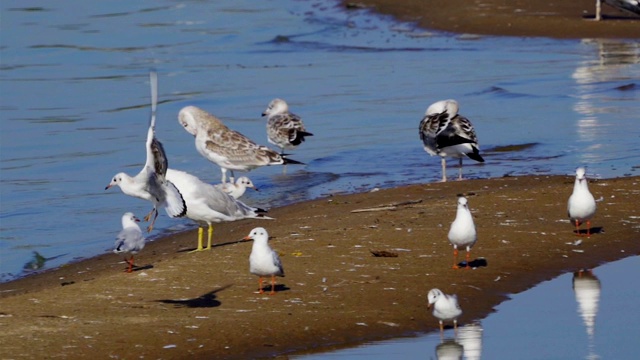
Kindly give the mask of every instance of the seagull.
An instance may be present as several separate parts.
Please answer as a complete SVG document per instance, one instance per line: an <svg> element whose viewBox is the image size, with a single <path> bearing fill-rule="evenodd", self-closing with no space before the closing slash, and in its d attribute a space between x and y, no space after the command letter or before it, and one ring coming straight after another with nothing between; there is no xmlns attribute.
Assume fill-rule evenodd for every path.
<svg viewBox="0 0 640 360"><path fill-rule="evenodd" d="M170 217L183 217L187 211L185 202L177 188L165 178L168 165L167 158L162 143L155 138L155 128L157 97L157 75L153 70L150 74L152 105L151 117L146 140L146 162L141 171L134 178L123 172L114 175L109 185L105 186L105 190L118 185L124 194L153 202L153 208L143 219L148 222L155 213L153 220L146 230L151 232L158 214L157 206L163 206Z"/></svg>
<svg viewBox="0 0 640 360"><path fill-rule="evenodd" d="M468 207L468 203L465 197L462 196L458 198L457 212L455 220L453 221L448 235L449 241L454 246L454 261L453 268L458 269L459 268L457 260L458 252L458 247L466 247L466 268L469 269L470 257L470 252L477 240L477 235L473 219L470 211Z"/></svg>
<svg viewBox="0 0 640 360"><path fill-rule="evenodd" d="M457 114L459 107L457 101L450 99L436 102L429 106L419 126L419 135L426 152L433 156L437 155L441 156L442 174L442 182L447 182L446 171L446 157L459 158L459 180L462 180L462 158L465 156L479 162L485 162L480 154L476 135L472 124L468 119Z"/></svg>
<svg viewBox="0 0 640 360"><path fill-rule="evenodd" d="M167 174L167 179L171 181L181 192L187 205L186 217L196 222L200 225L204 223L208 224L208 239L206 248L203 247L203 226L199 226L198 237L198 247L193 251L199 251L210 250L212 247L213 230L212 223L227 222L251 218L272 219L272 218L264 216L265 210L251 207L234 198L217 187L213 185L205 183L195 176L180 170L168 169Z"/></svg>
<svg viewBox="0 0 640 360"><path fill-rule="evenodd" d="M444 330L443 321L453 320L454 327L454 331L457 330L457 318L463 313L458 303L456 295L446 295L441 290L434 288L429 291L428 296L428 308L433 307L433 316L439 320L441 335Z"/></svg>
<svg viewBox="0 0 640 360"><path fill-rule="evenodd" d="M223 183L215 185L215 186L231 196L236 199L240 198L245 192L248 187L258 192L258 189L249 178L245 176L241 176L233 183Z"/></svg>
<svg viewBox="0 0 640 360"><path fill-rule="evenodd" d="M250 272L255 275L259 276L259 290L260 294L264 293L263 286L263 276L271 276L271 290L270 295L275 295L275 276L285 277L285 276L283 267L277 253L270 248L268 244L269 236L265 228L257 227L252 230L243 240L254 240L251 253L249 258L250 264Z"/></svg>
<svg viewBox="0 0 640 360"><path fill-rule="evenodd" d="M226 183L226 171L231 170L231 182L235 182L233 170L248 171L261 166L291 164L303 164L297 161L288 158L266 147L257 144L239 132L230 129L221 122L218 118L195 106L187 106L179 111L179 122L190 134L194 135L196 148L200 154L210 161L215 163L221 167L222 175L222 183Z"/></svg>
<svg viewBox="0 0 640 360"><path fill-rule="evenodd" d="M145 244L145 239L140 228L137 223L140 221L133 213L127 212L122 217L122 225L123 229L119 232L115 242L114 253L130 253L132 254L129 260L125 259L128 265L127 273L131 273L134 261L134 254L136 254L144 248Z"/></svg>
<svg viewBox="0 0 640 360"><path fill-rule="evenodd" d="M635 15L640 15L640 1L636 0L604 0L608 5L617 9L622 10ZM596 0L596 11L595 20L598 21L602 20L601 13L601 6L602 0Z"/></svg>
<svg viewBox="0 0 640 360"><path fill-rule="evenodd" d="M291 149L296 147L305 141L305 136L313 136L312 133L307 132L301 119L298 115L289 112L288 104L282 99L276 98L270 102L267 108L262 114L262 116L268 116L267 126L266 124L267 132L268 142L279 147L284 154L284 148Z"/></svg>
<svg viewBox="0 0 640 360"><path fill-rule="evenodd" d="M588 185L584 167L579 167L576 171L576 177L573 192L569 198L568 203L568 215L572 223L574 223L576 227L576 234L580 237L580 224L586 222L587 226L587 235L589 238L591 225L590 219L595 215L596 209L596 203L593 196L588 189Z"/></svg>

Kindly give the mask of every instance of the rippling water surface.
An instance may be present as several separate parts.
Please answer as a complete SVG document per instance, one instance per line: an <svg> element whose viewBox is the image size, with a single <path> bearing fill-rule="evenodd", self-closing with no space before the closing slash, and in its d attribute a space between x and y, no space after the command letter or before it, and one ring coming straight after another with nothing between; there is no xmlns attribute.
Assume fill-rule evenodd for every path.
<svg viewBox="0 0 640 360"><path fill-rule="evenodd" d="M148 69L157 68L160 80L160 100L157 136L165 145L171 167L188 171L212 183L220 181L220 170L202 158L195 150L192 136L181 129L175 117L182 106L197 105L220 117L227 125L266 145L265 120L259 116L273 97L285 98L314 135L290 156L308 165L271 168L256 169L248 174L262 191L246 196L246 202L266 208L325 195L439 180L441 162L423 152L416 128L428 104L446 98L458 99L462 114L473 120L486 162L482 165L465 161L465 175L471 179L526 174L570 174L578 165L587 165L590 176L605 177L638 175L640 140L640 45L634 41L562 40L460 36L426 31L360 10L344 11L331 3L316 1L125 1L91 2L73 0L62 2L8 0L0 4L2 14L0 108L1 143L0 160L0 280L5 281L28 273L22 267L45 269L110 250L124 211L144 215L151 204L122 194L118 189L103 190L116 172L138 173L144 161L144 144L149 113ZM190 221L170 219L162 212L152 237L191 227ZM455 175L455 162L451 161L450 176Z"/></svg>

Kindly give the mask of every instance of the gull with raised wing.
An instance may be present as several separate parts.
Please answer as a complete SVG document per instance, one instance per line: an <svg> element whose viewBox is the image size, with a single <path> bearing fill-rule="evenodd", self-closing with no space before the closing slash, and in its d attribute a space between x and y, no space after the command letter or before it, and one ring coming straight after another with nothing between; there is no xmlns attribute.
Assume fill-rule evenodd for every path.
<svg viewBox="0 0 640 360"><path fill-rule="evenodd" d="M155 136L155 127L157 100L157 75L154 71L150 73L152 107L150 123L147 134L146 145L146 161L141 171L134 177L122 172L114 175L109 185L105 186L105 190L118 185L124 194L153 202L153 209L145 216L144 220L149 221L153 215L152 223L148 226L147 231L151 232L158 214L157 206L163 206L170 217L180 217L185 215L187 210L185 202L177 188L165 178L168 167L168 161L163 146Z"/></svg>
<svg viewBox="0 0 640 360"><path fill-rule="evenodd" d="M275 295L275 276L285 277L285 276L282 264L278 255L268 244L269 236L266 229L259 227L253 229L243 240L254 240L249 260L250 264L250 272L255 275L259 276L259 293L264 293L263 286L263 277L267 276L271 276L271 290L270 295Z"/></svg>
<svg viewBox="0 0 640 360"><path fill-rule="evenodd" d="M236 199L240 198L245 193L247 188L250 188L258 192L258 189L249 178L245 176L242 176L236 179L235 183L228 182L215 185L215 186L231 196Z"/></svg>
<svg viewBox="0 0 640 360"><path fill-rule="evenodd" d="M576 171L576 176L573 191L568 201L568 215L572 223L574 223L576 228L576 235L581 236L580 225L586 221L587 227L586 234L589 238L590 234L591 224L590 220L595 215L596 209L596 202L593 196L588 189L588 182L585 175L586 171L584 167L579 167Z"/></svg>
<svg viewBox="0 0 640 360"><path fill-rule="evenodd" d="M479 152L479 147L475 131L470 121L465 117L458 114L459 107L457 101L450 99L436 102L428 107L423 118L420 123L419 128L419 136L423 143L424 150L432 156L437 155L441 157L442 175L442 181L447 182L446 169L446 157L459 158L459 175L458 179L462 181L462 159L464 156L479 162L485 162Z"/></svg>
<svg viewBox="0 0 640 360"><path fill-rule="evenodd" d="M304 142L306 136L312 136L312 133L307 132L301 118L297 115L289 112L288 104L282 99L276 98L270 102L267 108L261 115L268 117L266 128L268 140L270 143L279 147L283 154L285 149L292 149Z"/></svg>
<svg viewBox="0 0 640 360"><path fill-rule="evenodd" d="M470 211L468 207L468 202L466 198L461 195L458 199L457 211L455 220L452 222L450 230L447 237L454 248L454 261L453 268L458 269L459 267L457 259L458 255L458 247L462 248L466 246L466 268L469 269L470 256L470 252L477 240L477 235L475 225Z"/></svg>
<svg viewBox="0 0 640 360"><path fill-rule="evenodd" d="M128 266L127 272L131 274L134 263L134 254L136 254L144 248L145 244L145 239L140 228L137 223L140 221L133 213L127 212L122 217L122 225L123 229L119 232L115 242L114 253L130 253L131 255L130 259L124 261L127 262Z"/></svg>
<svg viewBox="0 0 640 360"><path fill-rule="evenodd" d="M194 251L210 250L212 246L213 228L212 223L227 222L253 218L273 219L264 215L267 211L257 208L251 207L234 198L217 187L213 185L205 183L195 176L185 172L173 169L168 169L167 173L167 177L181 192L185 200L187 209L186 217L198 223L199 224L198 235L198 243L197 247ZM203 245L203 224L208 224L208 239L206 249Z"/></svg>
<svg viewBox="0 0 640 360"><path fill-rule="evenodd" d="M429 291L428 296L428 308L433 307L433 316L438 319L441 333L442 334L444 330L443 321L453 321L455 332L457 329L457 318L463 313L458 303L457 296L444 294L441 290L434 288Z"/></svg>
<svg viewBox="0 0 640 360"><path fill-rule="evenodd" d="M257 144L242 134L227 127L215 116L195 106L187 106L180 110L178 118L180 123L186 131L195 136L195 147L200 154L210 161L220 166L222 173L222 183L226 182L226 171L231 170L231 182L235 182L233 171L249 171L261 166L292 164L303 164L295 160L289 159L275 151Z"/></svg>

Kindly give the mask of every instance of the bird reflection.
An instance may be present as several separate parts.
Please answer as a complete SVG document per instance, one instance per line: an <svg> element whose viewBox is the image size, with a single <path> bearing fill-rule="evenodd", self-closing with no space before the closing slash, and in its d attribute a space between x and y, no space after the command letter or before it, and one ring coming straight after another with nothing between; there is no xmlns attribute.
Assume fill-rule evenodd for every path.
<svg viewBox="0 0 640 360"><path fill-rule="evenodd" d="M594 352L594 342L595 320L598 309L601 290L601 285L599 279L593 274L591 270L580 270L573 273L573 288L578 306L578 312L583 320L589 340L589 354L586 359L596 359L600 358Z"/></svg>
<svg viewBox="0 0 640 360"><path fill-rule="evenodd" d="M482 347L482 332L483 330L480 322L475 322L459 327L456 338L447 338L442 340L440 344L436 348L436 356L438 360L449 359L467 359L474 360L481 359Z"/></svg>

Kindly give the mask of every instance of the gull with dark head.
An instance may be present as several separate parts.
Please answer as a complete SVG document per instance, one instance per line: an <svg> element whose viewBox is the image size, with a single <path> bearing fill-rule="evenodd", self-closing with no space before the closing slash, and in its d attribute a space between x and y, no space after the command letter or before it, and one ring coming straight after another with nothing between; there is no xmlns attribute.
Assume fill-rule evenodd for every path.
<svg viewBox="0 0 640 360"><path fill-rule="evenodd" d="M115 242L114 253L131 253L130 259L125 259L128 265L128 273L132 272L134 261L134 254L136 254L144 248L145 244L145 239L140 228L137 223L140 221L133 213L127 212L122 217L122 225L123 229L119 232Z"/></svg>
<svg viewBox="0 0 640 360"><path fill-rule="evenodd" d="M198 243L197 247L194 251L210 250L212 246L213 228L212 223L227 222L253 218L272 219L264 215L267 211L257 208L253 208L234 198L217 187L213 185L205 183L195 176L185 172L173 169L168 169L167 173L167 177L181 192L187 205L186 217L198 223L199 224L198 237ZM206 249L203 245L203 224L208 224L208 239Z"/></svg>
<svg viewBox="0 0 640 360"><path fill-rule="evenodd" d="M180 217L185 215L187 210L182 196L176 187L165 178L168 167L168 161L163 146L155 136L155 129L157 98L157 75L154 71L150 75L152 106L150 123L147 134L146 145L146 161L141 171L134 178L123 172L114 175L109 185L105 186L105 190L118 185L124 194L153 202L153 209L145 216L144 220L149 221L153 215L152 223L148 226L147 231L151 232L158 214L157 206L163 206L170 217Z"/></svg>
<svg viewBox="0 0 640 360"><path fill-rule="evenodd" d="M261 166L292 164L303 164L286 157L266 147L257 144L242 134L227 127L215 116L195 106L186 106L179 113L179 123L191 134L195 137L195 146L198 152L207 159L221 167L222 175L222 183L226 182L226 171L231 170L231 182L235 182L233 171L249 171Z"/></svg>
<svg viewBox="0 0 640 360"><path fill-rule="evenodd" d="M580 225L586 221L587 226L586 234L589 238L590 234L591 224L590 220L595 215L596 209L596 202L593 196L588 189L588 182L585 175L586 171L584 167L579 167L576 171L576 175L573 192L569 198L567 207L568 211L568 215L572 223L574 223L576 228L576 234L580 237Z"/></svg>
<svg viewBox="0 0 640 360"><path fill-rule="evenodd" d="M442 173L442 181L447 182L446 171L446 157L459 158L459 175L458 180L462 180L462 158L467 157L479 162L485 162L480 154L476 134L472 124L467 118L458 114L459 107L457 101L450 99L436 102L429 106L419 126L419 136L423 143L424 150L432 156L437 155L441 157Z"/></svg>
<svg viewBox="0 0 640 360"><path fill-rule="evenodd" d="M457 296L444 294L441 290L434 288L429 291L428 296L428 308L433 307L433 316L437 318L439 322L441 334L443 333L444 329L443 321L453 321L454 326L454 330L457 330L457 318L463 313L458 303Z"/></svg>
<svg viewBox="0 0 640 360"><path fill-rule="evenodd" d="M285 277L285 276L282 264L278 255L268 244L269 236L265 228L259 227L253 229L243 240L254 240L249 260L250 264L250 272L255 275L259 276L259 293L264 293L263 286L263 277L267 276L271 276L271 290L270 295L275 295L275 276Z"/></svg>
<svg viewBox="0 0 640 360"><path fill-rule="evenodd" d="M472 215L468 207L468 202L466 198L461 195L458 199L457 211L455 220L452 222L450 230L447 237L454 248L454 259L453 268L458 269L459 267L457 259L458 255L458 247L462 248L466 246L466 268L469 269L470 256L470 252L477 240L477 235Z"/></svg>
<svg viewBox="0 0 640 360"><path fill-rule="evenodd" d="M278 146L283 154L285 149L291 149L296 147L305 141L305 136L312 136L312 133L307 132L301 118L297 115L289 112L288 104L282 99L276 98L270 102L267 108L262 114L262 116L268 116L267 126L266 124L268 141L272 144Z"/></svg>

